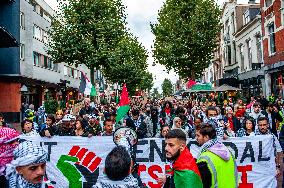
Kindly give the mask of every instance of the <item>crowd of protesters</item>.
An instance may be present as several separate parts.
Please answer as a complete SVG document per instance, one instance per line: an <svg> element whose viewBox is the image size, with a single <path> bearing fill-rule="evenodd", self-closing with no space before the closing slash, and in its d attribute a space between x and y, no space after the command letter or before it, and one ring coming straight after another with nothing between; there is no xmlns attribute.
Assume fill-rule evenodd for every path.
<svg viewBox="0 0 284 188"><path fill-rule="evenodd" d="M227 139L230 137L240 137L273 134L275 149L279 155L284 148L284 114L284 103L281 97L277 98L271 95L268 100L263 97L252 97L249 101L245 101L241 98L233 100L232 98L225 100L221 103L213 100L199 100L196 98L191 98L184 100L177 100L167 101L163 99L148 99L145 104L132 104L128 113L121 121L116 122L116 113L119 106L115 103L104 105L91 103L90 98L85 98L83 102L83 106L78 114L74 114L69 110L59 110L54 114L46 114L43 106L35 112L33 108L29 108L25 111L23 120L21 123L21 134L27 136L39 136L43 137L62 136L80 136L84 137L103 136L112 136L114 131L121 126L129 127L135 130L139 139L146 138L165 138L165 136L170 130L179 129L183 131L187 138L196 139L196 128L202 124L206 123L214 127L218 138ZM13 129L11 125L7 124L4 120L4 116L0 112L0 128L6 128ZM280 158L277 154L276 158L277 170L276 175L279 176ZM0 176L4 175L0 170Z"/></svg>

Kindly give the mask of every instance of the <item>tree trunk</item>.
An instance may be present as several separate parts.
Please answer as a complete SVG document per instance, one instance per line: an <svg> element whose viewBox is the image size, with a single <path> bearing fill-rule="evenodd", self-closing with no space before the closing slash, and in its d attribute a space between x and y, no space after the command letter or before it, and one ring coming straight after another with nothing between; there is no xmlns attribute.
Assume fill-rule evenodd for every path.
<svg viewBox="0 0 284 188"><path fill-rule="evenodd" d="M191 77L190 75L191 80L195 80L195 74L194 70L191 70Z"/></svg>

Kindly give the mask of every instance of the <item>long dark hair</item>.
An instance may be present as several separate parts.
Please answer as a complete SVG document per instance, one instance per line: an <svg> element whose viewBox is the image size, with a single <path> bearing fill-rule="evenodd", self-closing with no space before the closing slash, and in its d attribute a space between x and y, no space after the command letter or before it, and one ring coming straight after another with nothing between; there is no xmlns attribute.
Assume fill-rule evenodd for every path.
<svg viewBox="0 0 284 188"><path fill-rule="evenodd" d="M243 122L243 127L247 132L246 123L248 121L252 122L252 130L254 133L255 129L255 123L254 119L249 117L250 118L246 118Z"/></svg>

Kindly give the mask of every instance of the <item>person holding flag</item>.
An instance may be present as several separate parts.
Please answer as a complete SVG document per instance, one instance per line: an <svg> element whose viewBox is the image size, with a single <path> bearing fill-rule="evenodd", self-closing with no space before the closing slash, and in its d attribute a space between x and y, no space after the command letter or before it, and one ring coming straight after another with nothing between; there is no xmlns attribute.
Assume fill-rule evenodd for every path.
<svg viewBox="0 0 284 188"><path fill-rule="evenodd" d="M197 165L192 155L186 145L186 134L182 130L178 129L174 129L170 131L165 135L165 148L166 156L167 160L171 161L172 165L171 169L167 171L167 175L163 175L157 179L157 182L165 188L203 188L202 179Z"/></svg>
<svg viewBox="0 0 284 188"><path fill-rule="evenodd" d="M119 124L119 121L120 123L122 119L123 121L124 116L127 114L130 109L130 101L128 95L128 93L127 88L125 83L123 86L121 95L119 103L119 107L116 114L117 114L116 117L116 123Z"/></svg>
<svg viewBox="0 0 284 188"><path fill-rule="evenodd" d="M81 79L79 88L79 92L84 94L85 95L90 95L88 96L93 97L97 96L97 93L95 88L92 84L91 82L85 74L81 71Z"/></svg>

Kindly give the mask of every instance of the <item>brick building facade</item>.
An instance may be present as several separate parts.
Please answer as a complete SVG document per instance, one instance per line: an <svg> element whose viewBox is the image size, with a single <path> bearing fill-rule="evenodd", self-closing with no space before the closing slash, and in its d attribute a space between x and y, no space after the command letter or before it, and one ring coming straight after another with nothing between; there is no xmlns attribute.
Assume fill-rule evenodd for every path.
<svg viewBox="0 0 284 188"><path fill-rule="evenodd" d="M266 92L269 96L272 93L283 96L284 92L283 78L284 74L284 0L260 0L261 10L262 35L263 39L263 52L265 67Z"/></svg>

